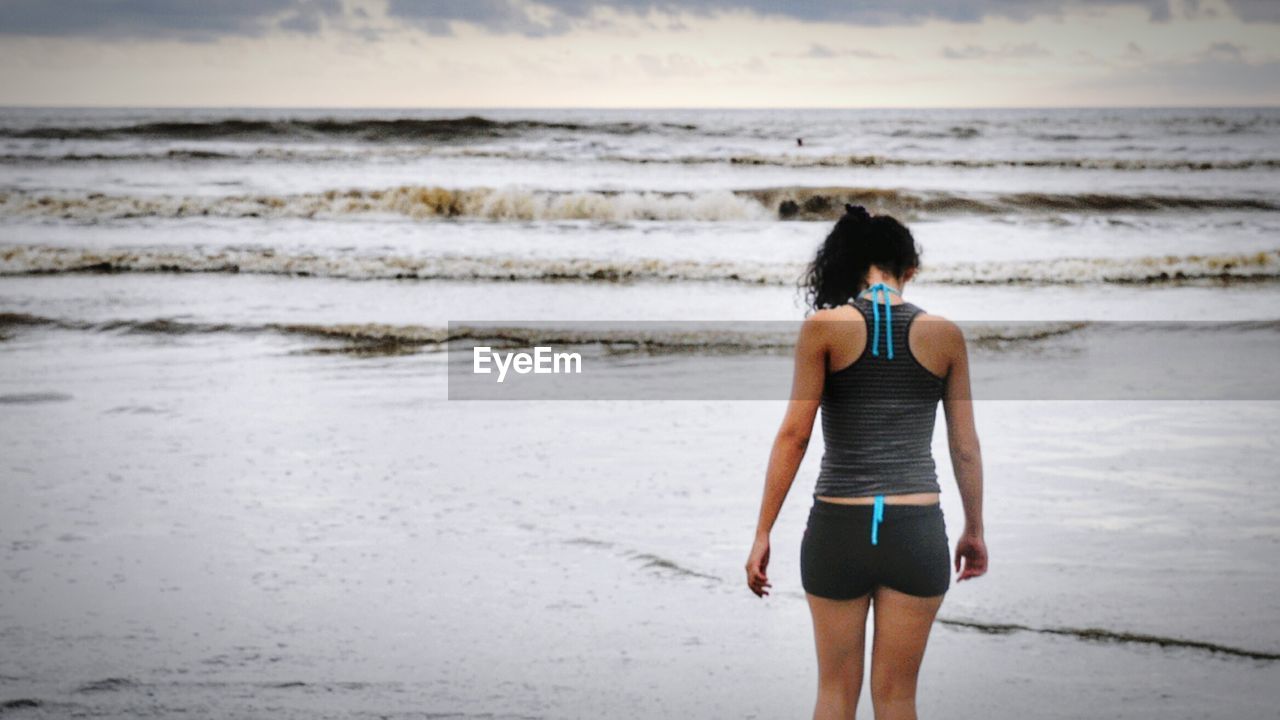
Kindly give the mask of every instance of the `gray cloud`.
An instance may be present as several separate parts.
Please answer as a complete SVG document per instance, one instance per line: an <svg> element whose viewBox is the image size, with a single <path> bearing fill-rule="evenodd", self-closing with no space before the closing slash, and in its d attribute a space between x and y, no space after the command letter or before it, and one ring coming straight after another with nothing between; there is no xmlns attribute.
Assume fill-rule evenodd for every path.
<svg viewBox="0 0 1280 720"><path fill-rule="evenodd" d="M472 23L494 33L514 33L537 37L561 34L590 23L594 10L605 7L625 15L680 14L708 17L731 11L743 11L766 17L867 26L912 25L931 20L973 24L991 16L1024 21L1040 16L1060 16L1071 8L1134 7L1145 10L1152 21L1162 22L1171 18L1175 7L1194 16L1199 0L857 0L603 0L388 0L388 17L436 35L452 35L454 22ZM0 34L42 36L160 37L200 41L231 35L260 35L277 30L315 34L327 20L342 18L342 0L51 0L0 0ZM1234 14L1248 22L1280 22L1280 0L1225 0Z"/></svg>
<svg viewBox="0 0 1280 720"><path fill-rule="evenodd" d="M704 16L730 11L746 11L763 16L787 17L804 21L845 23L863 25L902 25L937 19L958 22L977 22L990 15L1025 20L1044 14L1057 15L1070 6L1134 6L1147 9L1153 19L1164 20L1170 17L1170 0L858 0L794 0L787 2L772 0L477 0L471 3L464 0L389 0L389 14L409 21L422 22L466 21L501 30L516 28L544 29L586 17L596 8L606 7L622 13L634 14L683 12Z"/></svg>
<svg viewBox="0 0 1280 720"><path fill-rule="evenodd" d="M1020 59L1049 56L1053 54L1036 43L1025 43L1012 46L1008 45L998 48L990 48L974 45L969 45L958 49L948 46L941 53L944 58L959 60L982 59Z"/></svg>
<svg viewBox="0 0 1280 720"><path fill-rule="evenodd" d="M595 8L609 8L624 14L642 15L651 12L671 14L682 12L707 17L730 11L746 11L762 16L784 17L796 20L870 26L911 25L933 19L963 23L975 23L992 16L1024 21L1043 15L1058 16L1071 7L1136 7L1145 9L1152 20L1165 21L1171 17L1171 0L858 0L794 0L787 2L772 0L473 0L443 0L432 2L420 0L389 0L388 14L436 34L449 34L455 21L469 22L496 32L514 32L530 35L561 34L588 17Z"/></svg>
<svg viewBox="0 0 1280 720"><path fill-rule="evenodd" d="M1236 15L1246 22L1268 22L1273 23L1280 22L1280 3L1275 0L1226 0L1227 4Z"/></svg>
<svg viewBox="0 0 1280 720"><path fill-rule="evenodd" d="M301 32L305 34L314 34L319 32L324 18L342 14L342 7L339 0L301 0L279 21L279 27L286 30Z"/></svg>
<svg viewBox="0 0 1280 720"><path fill-rule="evenodd" d="M854 48L839 49L813 42L808 49L802 52L796 53L774 52L771 56L787 58L830 59L842 57L852 57L864 59L888 59L894 56L872 51Z"/></svg>
<svg viewBox="0 0 1280 720"><path fill-rule="evenodd" d="M1243 62L1245 49L1243 46L1224 41L1213 42L1202 55L1206 59L1215 60L1225 62Z"/></svg>
<svg viewBox="0 0 1280 720"><path fill-rule="evenodd" d="M0 7L0 34L38 36L161 37L195 41L206 41L229 35L258 36L277 28L287 31L314 33L319 30L322 18L340 14L342 10L340 0L98 0L91 2L72 0L5 0Z"/></svg>

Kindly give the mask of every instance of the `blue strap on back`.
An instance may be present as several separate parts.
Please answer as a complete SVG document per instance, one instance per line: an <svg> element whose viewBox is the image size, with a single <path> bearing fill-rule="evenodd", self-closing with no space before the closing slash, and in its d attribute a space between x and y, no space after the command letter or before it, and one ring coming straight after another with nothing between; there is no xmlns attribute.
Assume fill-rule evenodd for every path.
<svg viewBox="0 0 1280 720"><path fill-rule="evenodd" d="M862 292L872 294L873 317L874 321L872 344L872 355L879 356L878 345L880 330L880 315L878 301L884 304L887 351L887 359L893 359L892 324L891 306L889 302L889 293L901 295L899 291L883 283L876 283ZM883 520L884 508L884 495L876 495L874 501L871 535L871 545L878 545L878 525Z"/></svg>
<svg viewBox="0 0 1280 720"><path fill-rule="evenodd" d="M878 545L878 525L883 518L884 500L884 495L876 495L875 498L873 513L871 539L871 545Z"/></svg>
<svg viewBox="0 0 1280 720"><path fill-rule="evenodd" d="M874 324L872 346L872 355L879 356L878 343L880 332L880 314L876 296L877 293L883 302L886 320L885 324L888 359L893 359L892 326L891 312L888 294L891 292L900 295L899 291L883 283L876 283L862 292L864 293L871 292L873 295L872 300Z"/></svg>

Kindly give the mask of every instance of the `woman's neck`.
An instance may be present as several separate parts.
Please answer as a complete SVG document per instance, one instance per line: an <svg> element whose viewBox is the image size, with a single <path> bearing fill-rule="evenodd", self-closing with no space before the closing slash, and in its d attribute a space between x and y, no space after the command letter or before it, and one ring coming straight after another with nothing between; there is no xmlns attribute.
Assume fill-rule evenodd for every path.
<svg viewBox="0 0 1280 720"><path fill-rule="evenodd" d="M886 277L868 277L867 286L858 295L870 298L882 297L886 294L891 297L896 296L901 297L902 293L902 284L898 281L894 279ZM867 290L880 284L892 289L892 292L886 293L879 291L870 294Z"/></svg>

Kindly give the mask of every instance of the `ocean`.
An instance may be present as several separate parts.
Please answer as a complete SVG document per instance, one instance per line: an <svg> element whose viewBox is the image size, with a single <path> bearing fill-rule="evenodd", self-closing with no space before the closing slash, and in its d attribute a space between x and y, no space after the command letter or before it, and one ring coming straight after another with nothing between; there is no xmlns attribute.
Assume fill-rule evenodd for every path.
<svg viewBox="0 0 1280 720"><path fill-rule="evenodd" d="M783 392L710 393L704 380L709 360L725 381L790 372L784 343L751 335L752 328L791 326L806 314L796 280L847 201L899 217L923 247L921 271L903 297L962 324L970 338L984 467L988 575L952 585L933 632L919 683L923 718L1276 718L1280 679L1280 395L1273 373L1280 346L1280 108L893 110L350 110L5 108L0 111L0 710L6 716L466 717L796 717L810 714L817 680L810 621L799 579L799 546L822 446L816 435L773 533L772 596L756 599L744 581L770 444L786 404ZM570 342L627 390L607 396L484 400L457 397L459 329L472 323L471 340L522 345L565 341L556 323L593 327ZM1062 373L1081 356L1149 376L1161 392L1132 391L1132 378L1083 395ZM1102 352L1145 323L1185 323L1168 348L1142 357ZM940 421L934 447L952 546L964 521ZM652 324L693 323L652 343ZM744 331L733 343L696 323ZM695 380L654 391L674 370Z"/></svg>

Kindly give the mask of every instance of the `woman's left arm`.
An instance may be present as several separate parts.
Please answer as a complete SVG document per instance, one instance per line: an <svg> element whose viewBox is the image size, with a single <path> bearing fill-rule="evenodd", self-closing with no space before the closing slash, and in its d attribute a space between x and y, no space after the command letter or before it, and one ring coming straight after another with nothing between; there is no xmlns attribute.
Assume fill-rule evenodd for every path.
<svg viewBox="0 0 1280 720"><path fill-rule="evenodd" d="M819 406L826 374L827 347L825 314L820 312L809 318L802 325L795 351L795 363L791 396L786 413L773 445L769 460L755 540L746 567L749 588L761 598L768 594L767 566L769 559L769 536L806 451Z"/></svg>

